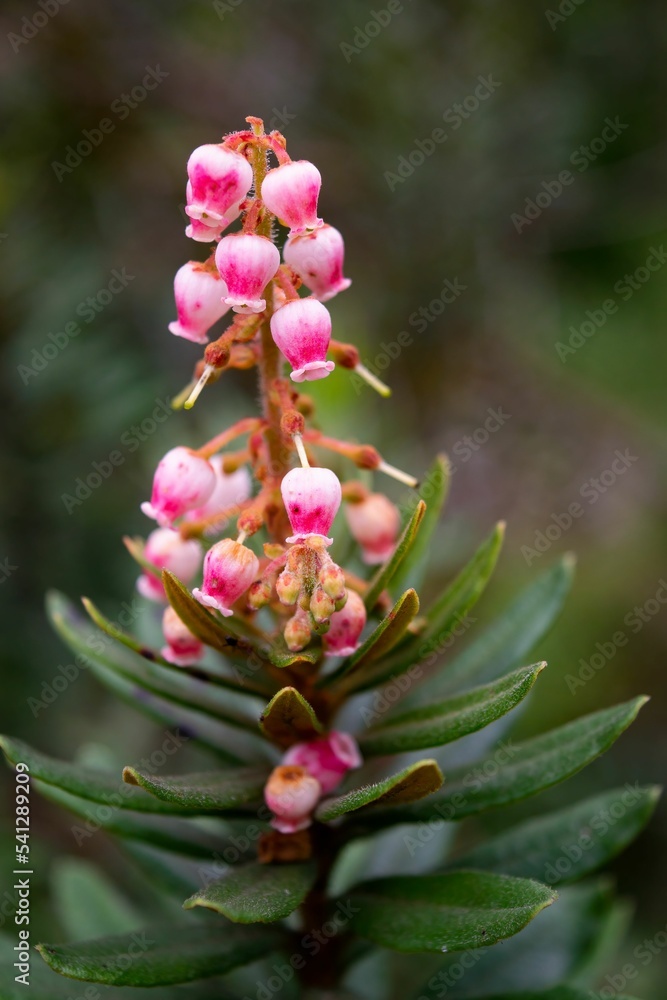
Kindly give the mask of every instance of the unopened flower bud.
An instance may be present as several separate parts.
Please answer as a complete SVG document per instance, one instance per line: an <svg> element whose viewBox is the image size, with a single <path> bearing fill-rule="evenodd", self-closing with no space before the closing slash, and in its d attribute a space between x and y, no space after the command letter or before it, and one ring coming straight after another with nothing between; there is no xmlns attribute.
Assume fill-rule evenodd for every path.
<svg viewBox="0 0 667 1000"><path fill-rule="evenodd" d="M340 783L348 770L359 768L363 762L357 743L350 734L339 731L332 731L326 736L313 741L295 744L288 750L283 758L283 764L302 767L319 782L323 795L333 791Z"/></svg>
<svg viewBox="0 0 667 1000"><path fill-rule="evenodd" d="M367 619L366 609L363 600L356 591L348 590L347 600L343 608L335 612L331 617L329 631L323 638L323 644L326 655L335 656L348 656L355 652L359 645L359 640Z"/></svg>
<svg viewBox="0 0 667 1000"><path fill-rule="evenodd" d="M318 467L312 468L295 468L289 471L282 480L281 489L283 499L294 534L286 540L289 543L302 541L318 535L328 546L334 541L327 536L341 502L341 485L336 475L329 469Z"/></svg>
<svg viewBox="0 0 667 1000"><path fill-rule="evenodd" d="M143 513L157 521L161 527L167 527L189 510L202 506L210 497L215 487L216 481L215 472L209 461L189 448L180 446L169 451L158 464L154 477L150 502L144 502L141 506Z"/></svg>
<svg viewBox="0 0 667 1000"><path fill-rule="evenodd" d="M226 285L219 276L198 262L190 261L184 265L177 271L174 282L175 297L178 319L169 324L170 333L196 343L203 344L208 342L207 331L228 311L229 306L222 302L222 298L227 292Z"/></svg>
<svg viewBox="0 0 667 1000"><path fill-rule="evenodd" d="M247 194L252 184L253 175L250 163L239 153L225 149L215 144L205 144L195 149L188 160L187 169L189 180L186 193L187 202L185 210L199 234L202 225L210 227L218 232L225 228L238 214L238 204ZM201 235L194 237L201 239Z"/></svg>
<svg viewBox="0 0 667 1000"><path fill-rule="evenodd" d="M302 160L283 164L269 171L262 182L261 197L265 205L279 220L283 225L290 227L290 236L322 225L322 219L317 217L317 207L321 183L321 175L316 166L308 161Z"/></svg>
<svg viewBox="0 0 667 1000"><path fill-rule="evenodd" d="M302 586L300 578L295 574L285 569L276 580L276 592L281 603L287 606L295 604L299 595Z"/></svg>
<svg viewBox="0 0 667 1000"><path fill-rule="evenodd" d="M320 586L315 588L311 597L309 608L314 620L318 624L322 624L328 622L334 612L335 608L334 602L325 592Z"/></svg>
<svg viewBox="0 0 667 1000"><path fill-rule="evenodd" d="M345 511L347 521L352 535L361 547L364 562L370 565L379 564L389 559L395 550L400 529L400 511L384 494L372 493L360 502L346 504Z"/></svg>
<svg viewBox="0 0 667 1000"><path fill-rule="evenodd" d="M233 539L227 538L217 543L207 552L204 562L204 578L202 587L193 589L193 596L203 605L216 609L225 616L231 616L233 612L231 607L251 585L259 571L259 560L251 550Z"/></svg>
<svg viewBox="0 0 667 1000"><path fill-rule="evenodd" d="M326 355L330 340L331 330L331 318L326 307L313 298L293 299L273 314L270 324L273 340L293 367L290 377L295 382L312 381L326 377L335 367L334 361L326 361Z"/></svg>
<svg viewBox="0 0 667 1000"><path fill-rule="evenodd" d="M162 622L163 633L167 644L161 651L164 658L179 666L188 666L196 664L202 657L204 653L204 644L195 636L189 630L172 607L166 607Z"/></svg>
<svg viewBox="0 0 667 1000"><path fill-rule="evenodd" d="M319 301L327 301L350 286L351 281L343 276L344 243L343 238L339 231L330 225L324 225L310 233L289 237L283 250L283 259L296 273Z"/></svg>
<svg viewBox="0 0 667 1000"><path fill-rule="evenodd" d="M159 528L149 534L144 547L143 554L148 561L159 569L166 569L172 572L184 583L189 583L200 568L202 560L202 550L199 542L193 539L187 540L183 539L178 531L168 528ZM151 600L160 601L167 600L161 580L151 572L144 571L137 581L137 590L145 597Z"/></svg>
<svg viewBox="0 0 667 1000"><path fill-rule="evenodd" d="M278 765L270 775L264 790L265 803L274 814L271 826L283 833L294 833L311 825L311 815L320 798L322 791L320 784L304 767L292 765Z"/></svg>
<svg viewBox="0 0 667 1000"><path fill-rule="evenodd" d="M216 250L215 259L220 274L227 286L227 293L223 301L237 313L254 314L263 312L266 307L266 302L262 295L265 288L275 275L280 263L280 253L272 242L264 236L248 233L235 233L223 237Z"/></svg>
<svg viewBox="0 0 667 1000"><path fill-rule="evenodd" d="M345 598L346 593L345 584L345 577L341 568L331 560L326 563L320 570L318 576L318 580L324 591L333 601L338 601Z"/></svg>
<svg viewBox="0 0 667 1000"><path fill-rule="evenodd" d="M258 610L270 603L271 597L272 589L268 581L262 580L254 582L249 589L248 594L248 606L255 610Z"/></svg>
<svg viewBox="0 0 667 1000"><path fill-rule="evenodd" d="M284 628L283 633L286 645L290 651L297 652L305 648L310 641L312 632L308 618L303 610L299 610L296 614L289 619Z"/></svg>

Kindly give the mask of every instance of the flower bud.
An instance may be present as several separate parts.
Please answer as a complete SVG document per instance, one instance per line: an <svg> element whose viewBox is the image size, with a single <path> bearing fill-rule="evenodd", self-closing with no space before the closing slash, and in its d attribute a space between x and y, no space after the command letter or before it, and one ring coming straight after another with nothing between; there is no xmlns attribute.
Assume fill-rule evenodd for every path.
<svg viewBox="0 0 667 1000"><path fill-rule="evenodd" d="M318 802L322 791L319 783L303 766L279 765L270 775L264 790L265 802L274 815L271 826L283 833L293 833L306 828L311 825L311 814Z"/></svg>
<svg viewBox="0 0 667 1000"><path fill-rule="evenodd" d="M284 628L283 635L288 649L293 652L297 652L305 648L311 640L311 629L307 614L300 609L289 619Z"/></svg>
<svg viewBox="0 0 667 1000"><path fill-rule="evenodd" d="M283 248L283 259L296 273L319 301L324 302L350 287L351 280L343 276L344 243L343 238L339 231L330 225L325 225L311 233L290 237Z"/></svg>
<svg viewBox="0 0 667 1000"><path fill-rule="evenodd" d="M318 574L318 580L326 594L335 602L346 598L345 577L343 571L337 564L330 560L321 568Z"/></svg>
<svg viewBox="0 0 667 1000"><path fill-rule="evenodd" d="M300 592L302 584L300 578L295 574L285 569L276 580L276 592L281 603L287 606L295 604Z"/></svg>
<svg viewBox="0 0 667 1000"><path fill-rule="evenodd" d="M348 590L347 600L342 610L336 611L331 617L329 630L323 638L323 644L326 655L333 656L348 656L355 652L359 645L359 639L366 623L366 610L363 600L356 591Z"/></svg>
<svg viewBox="0 0 667 1000"><path fill-rule="evenodd" d="M283 164L269 171L262 182L261 197L265 205L279 220L283 225L290 227L290 235L300 233L308 229L314 229L322 225L322 220L317 217L317 206L321 183L321 175L316 166L308 161L302 160Z"/></svg>
<svg viewBox="0 0 667 1000"><path fill-rule="evenodd" d="M310 602L309 608L315 622L319 625L328 622L334 612L335 608L334 602L325 592L321 587L316 587L313 592Z"/></svg>
<svg viewBox="0 0 667 1000"><path fill-rule="evenodd" d="M161 653L166 660L179 666L188 666L196 664L202 657L204 653L204 644L190 632L172 607L167 607L164 613L162 623L163 632L167 645L162 648Z"/></svg>
<svg viewBox="0 0 667 1000"><path fill-rule="evenodd" d="M231 607L251 585L259 571L259 560L251 550L233 539L227 538L215 544L207 553L204 560L204 578L202 587L193 589L193 596L203 605L217 609L223 616L231 616L233 612Z"/></svg>
<svg viewBox="0 0 667 1000"><path fill-rule="evenodd" d="M223 229L235 218L234 211L239 203L247 194L252 184L253 176L251 164L240 154L215 144L205 144L195 149L188 160L187 169L189 180L186 191L186 214L193 220L219 230Z"/></svg>
<svg viewBox="0 0 667 1000"><path fill-rule="evenodd" d="M270 583L266 580L257 580L250 587L248 593L248 605L254 610L258 610L270 603L272 590Z"/></svg>
<svg viewBox="0 0 667 1000"><path fill-rule="evenodd" d="M233 233L224 237L218 245L215 255L216 265L227 287L227 295L222 300L237 313L254 314L263 312L266 307L266 300L261 297L266 286L275 275L280 264L280 253L272 242L264 236L246 233Z"/></svg>
<svg viewBox="0 0 667 1000"><path fill-rule="evenodd" d="M251 496L252 488L252 482L247 466L242 466L232 473L226 474L223 469L224 456L219 454L211 457L209 461L214 470L216 478L215 486L211 495L203 505L187 513L185 517L185 521L196 521L212 517L218 513L236 505L240 505ZM221 520L209 529L211 534L222 531L227 524Z"/></svg>
<svg viewBox="0 0 667 1000"><path fill-rule="evenodd" d="M326 377L335 367L334 362L325 360L331 334L331 319L327 308L313 298L292 299L272 315L270 326L273 340L291 364L293 369L290 377L294 382L312 381Z"/></svg>
<svg viewBox="0 0 667 1000"><path fill-rule="evenodd" d="M345 511L347 521L352 535L361 547L363 561L370 565L380 564L390 558L395 550L400 529L400 514L398 508L384 494L372 493L361 501L346 504Z"/></svg>
<svg viewBox="0 0 667 1000"><path fill-rule="evenodd" d="M295 744L288 750L283 758L283 765L297 766L305 769L308 774L317 779L323 794L329 793L339 785L348 770L359 768L363 762L357 743L350 734L339 731L332 731L326 736L313 741Z"/></svg>
<svg viewBox="0 0 667 1000"><path fill-rule="evenodd" d="M216 481L215 472L209 461L187 447L180 446L170 450L158 464L153 481L151 501L142 503L141 509L145 515L156 520L161 527L167 527L189 510L199 507L207 501L213 492Z"/></svg>
<svg viewBox="0 0 667 1000"><path fill-rule="evenodd" d="M184 540L178 532L169 528L158 528L148 536L143 553L146 559L158 568L170 570L183 582L188 583L198 571L202 561L202 550L198 540ZM144 571L137 581L137 590L146 598L157 601L164 601L166 597L161 580L150 572Z"/></svg>
<svg viewBox="0 0 667 1000"><path fill-rule="evenodd" d="M219 276L199 263L192 261L182 266L176 273L174 287L178 319L168 325L172 334L197 343L203 344L208 342L207 332L230 308L220 300L227 292L225 284Z"/></svg>
<svg viewBox="0 0 667 1000"><path fill-rule="evenodd" d="M294 534L285 540L289 543L304 541L312 536L320 536L326 545L332 544L333 539L326 537L341 503L341 486L337 477L331 470L319 467L309 468L298 467L289 471L282 480L281 489L283 499Z"/></svg>

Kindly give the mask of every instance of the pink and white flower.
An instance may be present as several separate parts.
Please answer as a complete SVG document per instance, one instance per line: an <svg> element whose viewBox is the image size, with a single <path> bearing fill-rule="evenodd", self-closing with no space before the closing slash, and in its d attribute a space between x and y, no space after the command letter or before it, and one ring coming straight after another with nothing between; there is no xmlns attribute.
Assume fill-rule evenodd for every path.
<svg viewBox="0 0 667 1000"><path fill-rule="evenodd" d="M330 618L330 625L329 630L322 638L325 654L331 656L349 656L358 649L360 637L366 623L367 617L364 601L356 591L348 589L346 603L342 609L333 613Z"/></svg>
<svg viewBox="0 0 667 1000"><path fill-rule="evenodd" d="M188 512L185 516L185 521L197 521L212 517L228 508L237 507L250 497L252 492L252 481L247 466L242 466L233 472L228 474L223 471L224 456L220 455L213 455L209 460L214 469L216 477L216 484L213 492L204 505ZM207 530L212 534L221 532L226 526L226 522L220 521Z"/></svg>
<svg viewBox="0 0 667 1000"><path fill-rule="evenodd" d="M166 643L161 652L163 657L170 662L180 666L190 666L199 662L204 654L204 644L195 636L189 630L171 606L167 607L164 612L162 623L163 633Z"/></svg>
<svg viewBox="0 0 667 1000"><path fill-rule="evenodd" d="M329 531L341 503L341 485L336 475L329 469L317 467L311 468L298 467L289 471L282 480L281 489L283 499L294 534L285 540L289 543L305 541L313 537L320 537L328 547L334 540L327 537Z"/></svg>
<svg viewBox="0 0 667 1000"><path fill-rule="evenodd" d="M283 259L296 273L318 301L325 302L346 289L351 285L351 280L343 276L344 242L341 233L331 225L324 225L312 232L290 237L285 244L283 251Z"/></svg>
<svg viewBox="0 0 667 1000"><path fill-rule="evenodd" d="M207 553L204 560L204 578L202 587L193 589L193 595L201 604L215 609L225 616L233 615L232 606L253 583L259 572L259 561L256 555L247 547L233 539L227 538L215 544Z"/></svg>
<svg viewBox="0 0 667 1000"><path fill-rule="evenodd" d="M169 329L172 334L196 343L203 344L208 342L207 330L230 309L221 299L228 293L224 281L215 273L199 262L191 261L184 265L177 271L174 282L174 288L178 319L169 324Z"/></svg>
<svg viewBox="0 0 667 1000"><path fill-rule="evenodd" d="M186 213L193 221L219 231L225 228L239 213L234 214L240 201L244 199L252 184L253 174L251 165L242 155L215 144L205 144L195 149L188 160L187 169L189 180L186 191ZM195 230L200 234L201 230L198 225Z"/></svg>
<svg viewBox="0 0 667 1000"><path fill-rule="evenodd" d="M360 767L363 761L358 745L350 734L340 731L333 731L323 737L312 741L295 744L289 748L282 760L283 765L300 766L318 782L324 795L331 792L340 784L348 771Z"/></svg>
<svg viewBox="0 0 667 1000"><path fill-rule="evenodd" d="M315 165L305 160L283 164L269 171L262 182L261 197L265 205L279 220L283 225L290 227L290 235L317 228L323 224L317 213L318 199L321 186L321 174Z"/></svg>
<svg viewBox="0 0 667 1000"><path fill-rule="evenodd" d="M233 233L224 237L218 245L215 255L215 261L221 276L227 287L227 292L223 301L237 313L254 314L263 312L267 304L261 294L275 275L280 264L280 253L271 240L257 234L245 233Z"/></svg>
<svg viewBox="0 0 667 1000"><path fill-rule="evenodd" d="M143 552L146 559L157 568L169 570L185 583L189 583L197 573L201 565L203 555L200 543L195 539L184 540L177 531L170 528L158 528L149 535L146 541ZM144 570L136 585L139 592L148 599L156 601L164 601L166 597L161 580L154 574Z"/></svg>
<svg viewBox="0 0 667 1000"><path fill-rule="evenodd" d="M372 493L359 502L350 502L346 504L345 512L350 532L361 548L363 561L369 565L379 564L391 557L396 547L400 530L400 511L384 494Z"/></svg>
<svg viewBox="0 0 667 1000"><path fill-rule="evenodd" d="M312 381L326 377L335 367L334 362L326 360L326 354L329 346L332 326L330 315L326 307L313 298L302 298L289 301L272 315L270 325L273 340L293 367L291 378L294 382Z"/></svg>
<svg viewBox="0 0 667 1000"><path fill-rule="evenodd" d="M214 470L208 460L187 447L179 446L169 451L158 464L154 477L152 490L151 501L142 503L141 510L149 517L157 521L161 527L169 527L189 510L203 505L211 495L215 487L216 479Z"/></svg>
<svg viewBox="0 0 667 1000"><path fill-rule="evenodd" d="M311 825L311 815L320 798L322 791L320 784L304 767L291 765L278 765L270 775L264 790L264 797L267 805L274 814L271 825L282 833L291 834L304 829Z"/></svg>

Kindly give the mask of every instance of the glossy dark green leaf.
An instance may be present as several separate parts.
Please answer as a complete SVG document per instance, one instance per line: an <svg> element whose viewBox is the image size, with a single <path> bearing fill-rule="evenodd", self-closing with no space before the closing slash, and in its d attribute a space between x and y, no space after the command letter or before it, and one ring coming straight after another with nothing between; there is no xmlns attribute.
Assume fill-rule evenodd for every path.
<svg viewBox="0 0 667 1000"><path fill-rule="evenodd" d="M328 687L346 677L344 686L346 690L362 690L369 685L367 678L367 668L392 650L405 635L407 630L419 611L419 598L414 590L408 590L399 599L393 607L363 643L358 650L343 663L339 669L323 678L320 686ZM371 681L370 686L375 682Z"/></svg>
<svg viewBox="0 0 667 1000"><path fill-rule="evenodd" d="M261 801L264 786L269 772L263 768L240 768L172 776L154 775L128 765L123 771L123 779L127 784L140 786L161 802L177 806L185 811L200 814L214 814L220 811L233 811L241 809L241 814L248 811L240 808Z"/></svg>
<svg viewBox="0 0 667 1000"><path fill-rule="evenodd" d="M439 703L419 708L384 721L358 738L363 754L389 754L443 745L461 738L484 727L509 712L527 695L545 664L541 663L517 670L500 680Z"/></svg>
<svg viewBox="0 0 667 1000"><path fill-rule="evenodd" d="M492 756L458 771L449 773L443 790L426 801L384 812L374 811L365 816L366 822L417 822L441 819L457 821L488 809L510 804L535 794L564 780L579 771L607 750L634 720L647 698L639 697L628 702L582 717L554 730L519 744L504 742Z"/></svg>
<svg viewBox="0 0 667 1000"><path fill-rule="evenodd" d="M418 876L396 876L363 883L350 891L350 901L358 910L350 923L354 934L368 938L379 945L401 951L428 951L435 952L456 951L491 945L516 933L543 909L557 898L553 890L536 882L487 873L470 871Z"/></svg>
<svg viewBox="0 0 667 1000"><path fill-rule="evenodd" d="M196 907L205 907L222 914L235 923L270 923L288 916L303 902L316 878L317 867L314 861L288 864L262 864L254 862L233 869L192 896L183 904L185 909Z"/></svg>
<svg viewBox="0 0 667 1000"><path fill-rule="evenodd" d="M368 590L364 596L364 601L367 611L372 612L382 592L387 588L414 544L422 521L426 511L426 505L421 499L417 504L399 539L397 546L393 554L387 562L381 566L369 582Z"/></svg>
<svg viewBox="0 0 667 1000"><path fill-rule="evenodd" d="M516 666L527 657L536 644L549 630L560 613L573 581L575 560L571 554L566 554L560 561L519 594L517 598L458 655L418 686L404 701L404 705L423 704L444 696L472 679L491 680Z"/></svg>
<svg viewBox="0 0 667 1000"><path fill-rule="evenodd" d="M455 862L454 867L477 868L537 879L551 885L573 881L604 865L633 840L650 819L660 795L659 787L641 787L637 784L609 791L558 811L534 818L510 829L474 849Z"/></svg>
<svg viewBox="0 0 667 1000"><path fill-rule="evenodd" d="M418 589L422 584L425 570L431 554L430 550L431 542L448 496L451 478L451 470L449 461L446 455L441 454L437 456L431 467L421 481L417 490L420 499L426 503L426 510L416 537L393 581L393 585L396 589L413 588Z"/></svg>
<svg viewBox="0 0 667 1000"><path fill-rule="evenodd" d="M294 687L283 687L272 699L260 717L260 728L267 737L282 746L288 746L295 742L313 739L323 731L323 727L318 720L312 707Z"/></svg>
<svg viewBox="0 0 667 1000"><path fill-rule="evenodd" d="M348 813L373 805L399 805L419 800L437 791L442 785L444 778L436 760L424 760L408 766L396 774L375 783L356 788L341 796L324 800L316 810L316 818L322 822L328 822Z"/></svg>
<svg viewBox="0 0 667 1000"><path fill-rule="evenodd" d="M271 646L268 653L271 664L279 669L283 669L299 663L303 663L313 665L319 662L323 656L321 643L314 644L300 651L295 651L289 650L285 643L284 639L281 635Z"/></svg>
<svg viewBox="0 0 667 1000"><path fill-rule="evenodd" d="M38 950L49 966L62 975L75 979L111 985L150 987L189 982L201 978L224 974L239 966L247 964L275 949L282 942L277 930L272 928L246 928L225 924L197 924L150 928L142 931L64 945L39 944Z"/></svg>

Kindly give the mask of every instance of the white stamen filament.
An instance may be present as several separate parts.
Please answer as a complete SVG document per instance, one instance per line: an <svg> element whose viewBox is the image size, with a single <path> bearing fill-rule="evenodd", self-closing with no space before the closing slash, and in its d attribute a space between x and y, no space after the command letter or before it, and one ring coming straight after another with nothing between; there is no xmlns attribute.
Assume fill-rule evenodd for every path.
<svg viewBox="0 0 667 1000"><path fill-rule="evenodd" d="M237 544L243 544L247 536L247 532L243 531L241 531L238 536L236 542L237 540Z"/></svg>
<svg viewBox="0 0 667 1000"><path fill-rule="evenodd" d="M371 372L363 364L359 363L354 368L357 373L360 376L383 397L387 398L387 397L391 396L391 389Z"/></svg>
<svg viewBox="0 0 667 1000"><path fill-rule="evenodd" d="M192 380L170 401L170 405L173 410L180 410L196 385L196 380Z"/></svg>
<svg viewBox="0 0 667 1000"><path fill-rule="evenodd" d="M293 434L293 437L296 449L303 468L308 468L310 467L307 455L301 434Z"/></svg>
<svg viewBox="0 0 667 1000"><path fill-rule="evenodd" d="M215 370L213 366L209 365L205 365L204 369L201 376L184 404L184 409L191 409L196 401L208 380Z"/></svg>
<svg viewBox="0 0 667 1000"><path fill-rule="evenodd" d="M380 471L386 474L410 487L416 487L418 484L418 479L410 475L383 461L381 461L377 468Z"/></svg>

